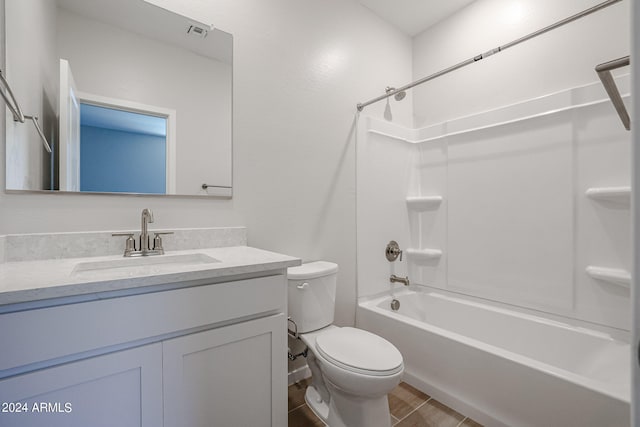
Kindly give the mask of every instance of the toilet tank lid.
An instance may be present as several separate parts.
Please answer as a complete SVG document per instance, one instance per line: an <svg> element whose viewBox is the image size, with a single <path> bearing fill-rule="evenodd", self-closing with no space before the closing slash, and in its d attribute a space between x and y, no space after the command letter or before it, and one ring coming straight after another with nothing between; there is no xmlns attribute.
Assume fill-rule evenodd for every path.
<svg viewBox="0 0 640 427"><path fill-rule="evenodd" d="M299 266L287 268L287 273L288 279L295 280L306 280L325 276L337 273L338 269L338 265L337 264L325 261L318 261L314 262L306 263Z"/></svg>

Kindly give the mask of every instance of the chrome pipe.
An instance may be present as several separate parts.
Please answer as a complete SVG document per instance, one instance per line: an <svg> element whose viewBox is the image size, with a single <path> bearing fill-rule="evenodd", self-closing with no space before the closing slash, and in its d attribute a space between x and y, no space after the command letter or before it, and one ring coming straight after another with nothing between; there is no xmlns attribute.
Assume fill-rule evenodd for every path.
<svg viewBox="0 0 640 427"><path fill-rule="evenodd" d="M394 274L393 273L390 277L390 282L393 283L401 283L405 285L405 286L409 286L410 285L410 281L408 277L404 277L404 278L397 276Z"/></svg>
<svg viewBox="0 0 640 427"><path fill-rule="evenodd" d="M38 117L34 116L24 115L24 118L32 121L34 125L47 152L50 153L52 152L50 145L47 140L42 130L39 125L38 121Z"/></svg>
<svg viewBox="0 0 640 427"><path fill-rule="evenodd" d="M630 65L630 56L628 55L623 57L600 64L595 67L596 72L601 73L599 72L604 72Z"/></svg>
<svg viewBox="0 0 640 427"><path fill-rule="evenodd" d="M557 28L598 11L623 0L608 0L571 16L541 29L510 42L468 59L442 70L413 82L377 97L363 103L357 103L357 111L361 111L367 106L385 99L398 93L404 91L471 64L479 61L523 42L531 39Z"/></svg>
<svg viewBox="0 0 640 427"><path fill-rule="evenodd" d="M13 116L15 122L25 123L26 118L32 121L44 146L48 153L52 152L51 148L38 122L38 118L35 116L24 115L15 96L12 91L7 81L0 70L0 94Z"/></svg>
<svg viewBox="0 0 640 427"><path fill-rule="evenodd" d="M626 130L630 130L630 118L628 114L622 98L611 73L611 70L630 65L630 57L626 56L599 65L594 68L597 73L623 124Z"/></svg>
<svg viewBox="0 0 640 427"><path fill-rule="evenodd" d="M148 254L152 250L149 246L148 223L154 223L154 217L152 211L146 208L142 210L141 217L141 224L140 245L140 249L139 249L143 256Z"/></svg>
<svg viewBox="0 0 640 427"><path fill-rule="evenodd" d="M0 84L3 86L0 89L0 95L4 98L6 105L12 113L14 120L24 124L25 118L15 97L7 81L2 74L0 70Z"/></svg>
<svg viewBox="0 0 640 427"><path fill-rule="evenodd" d="M209 188L230 188L232 187L226 186L211 185L209 184L203 183L201 187L203 190L207 190Z"/></svg>

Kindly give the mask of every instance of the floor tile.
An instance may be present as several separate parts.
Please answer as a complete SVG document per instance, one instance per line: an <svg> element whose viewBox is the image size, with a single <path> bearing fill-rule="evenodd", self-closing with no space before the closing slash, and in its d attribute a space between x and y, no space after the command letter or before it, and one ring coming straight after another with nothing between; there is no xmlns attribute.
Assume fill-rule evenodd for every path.
<svg viewBox="0 0 640 427"><path fill-rule="evenodd" d="M464 420L464 422L459 426L464 427L483 427L482 425L475 421L469 418L468 418Z"/></svg>
<svg viewBox="0 0 640 427"><path fill-rule="evenodd" d="M304 405L288 413L288 427L325 427L324 423L319 419L318 419L308 406Z"/></svg>
<svg viewBox="0 0 640 427"><path fill-rule="evenodd" d="M391 391L391 392L388 396L390 413L399 420L405 417L415 409L429 399L429 396L409 385L403 382Z"/></svg>
<svg viewBox="0 0 640 427"><path fill-rule="evenodd" d="M391 425L397 427L455 427L459 425L463 427L482 427L482 425L462 415L440 403L413 387L405 383L401 383L388 395L391 415ZM305 404L304 395L306 389L311 379L306 379L288 387L288 406L289 410L288 427L323 427L324 425Z"/></svg>
<svg viewBox="0 0 640 427"><path fill-rule="evenodd" d="M305 391L310 380L311 379L305 379L301 381L293 384L288 387L288 411L290 411L297 408L305 403L304 397Z"/></svg>
<svg viewBox="0 0 640 427"><path fill-rule="evenodd" d="M418 409L395 425L398 427L457 427L465 417L457 412L438 402L432 399L418 408Z"/></svg>

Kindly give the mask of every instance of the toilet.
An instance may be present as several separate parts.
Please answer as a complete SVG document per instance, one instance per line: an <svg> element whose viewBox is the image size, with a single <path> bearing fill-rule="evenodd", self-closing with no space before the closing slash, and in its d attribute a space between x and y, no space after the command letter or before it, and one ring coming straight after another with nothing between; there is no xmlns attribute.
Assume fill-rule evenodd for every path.
<svg viewBox="0 0 640 427"><path fill-rule="evenodd" d="M316 261L288 269L288 292L289 328L308 348L306 359L312 374L311 382L305 393L305 401L315 414L330 427L390 427L390 417L387 394L400 383L404 368L402 356L396 347L384 338L358 328L333 326L338 264L322 261Z"/></svg>

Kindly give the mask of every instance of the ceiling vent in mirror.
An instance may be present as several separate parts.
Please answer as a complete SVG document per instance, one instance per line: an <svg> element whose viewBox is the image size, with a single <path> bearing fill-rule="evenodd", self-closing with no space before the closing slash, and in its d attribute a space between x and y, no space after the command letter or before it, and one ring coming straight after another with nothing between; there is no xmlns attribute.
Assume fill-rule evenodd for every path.
<svg viewBox="0 0 640 427"><path fill-rule="evenodd" d="M188 29L187 30L187 34L201 38L205 38L207 35L209 30L195 24L190 24Z"/></svg>

